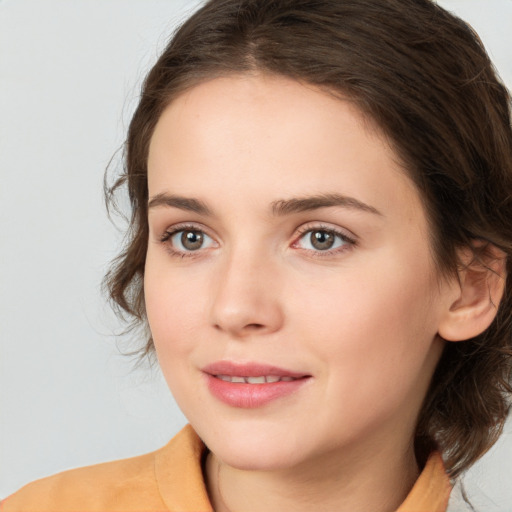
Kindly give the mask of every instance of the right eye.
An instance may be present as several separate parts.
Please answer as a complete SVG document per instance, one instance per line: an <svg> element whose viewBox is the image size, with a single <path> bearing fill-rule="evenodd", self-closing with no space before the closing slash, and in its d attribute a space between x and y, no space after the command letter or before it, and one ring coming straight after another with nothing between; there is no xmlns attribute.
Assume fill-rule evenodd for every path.
<svg viewBox="0 0 512 512"><path fill-rule="evenodd" d="M201 249L206 249L214 246L215 242L212 238L202 231L197 229L178 229L174 231L169 231L164 234L162 241L169 243L173 251L183 254L199 251Z"/></svg>

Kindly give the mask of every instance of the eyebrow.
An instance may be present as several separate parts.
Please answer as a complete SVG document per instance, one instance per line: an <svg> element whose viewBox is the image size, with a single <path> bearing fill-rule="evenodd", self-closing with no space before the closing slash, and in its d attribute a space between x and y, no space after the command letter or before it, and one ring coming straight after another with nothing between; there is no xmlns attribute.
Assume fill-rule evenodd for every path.
<svg viewBox="0 0 512 512"><path fill-rule="evenodd" d="M372 206L366 204L354 198L338 194L323 194L299 198L281 199L271 203L271 210L273 215L278 216L283 216L295 213L310 211L322 208L333 207L340 207L362 211L377 215L382 216L382 213ZM151 198L148 203L148 209L164 206L177 208L182 210L189 211L205 216L212 216L213 214L209 207L202 200L172 194L160 193Z"/></svg>
<svg viewBox="0 0 512 512"><path fill-rule="evenodd" d="M279 216L308 211L329 207L340 207L368 212L376 215L383 216L377 209L354 198L338 194L325 194L321 195L317 195L300 198L295 198L279 200L272 203L272 211L274 215Z"/></svg>
<svg viewBox="0 0 512 512"><path fill-rule="evenodd" d="M189 198L176 195L171 195L164 193L160 193L150 199L148 205L148 209L164 206L171 207L193 212L205 216L212 216L212 212L204 202L194 198Z"/></svg>

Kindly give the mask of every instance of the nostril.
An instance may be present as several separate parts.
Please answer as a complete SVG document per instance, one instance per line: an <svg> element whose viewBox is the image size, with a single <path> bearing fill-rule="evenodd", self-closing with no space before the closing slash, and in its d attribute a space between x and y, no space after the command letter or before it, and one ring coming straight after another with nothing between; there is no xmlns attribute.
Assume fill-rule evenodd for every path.
<svg viewBox="0 0 512 512"><path fill-rule="evenodd" d="M241 327L241 329L235 328L237 329L230 329L239 333L237 334L242 336L251 332L264 331L266 325L258 323L250 323ZM219 331L230 330L229 328L223 327L222 324L214 324L214 328Z"/></svg>
<svg viewBox="0 0 512 512"><path fill-rule="evenodd" d="M245 327L245 329L250 330L257 330L263 328L264 326L263 324L253 323L249 324L248 323Z"/></svg>

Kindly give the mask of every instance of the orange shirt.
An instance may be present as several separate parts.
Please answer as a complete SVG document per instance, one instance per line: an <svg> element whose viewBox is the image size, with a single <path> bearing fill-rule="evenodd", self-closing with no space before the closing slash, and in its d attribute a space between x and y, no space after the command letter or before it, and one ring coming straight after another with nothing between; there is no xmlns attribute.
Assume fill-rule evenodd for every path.
<svg viewBox="0 0 512 512"><path fill-rule="evenodd" d="M203 480L201 461L205 447L189 424L165 446L157 451L141 456L68 471L29 484L2 502L0 508L2 512L213 512ZM432 454L412 490L397 512L446 512L451 486L439 454Z"/></svg>

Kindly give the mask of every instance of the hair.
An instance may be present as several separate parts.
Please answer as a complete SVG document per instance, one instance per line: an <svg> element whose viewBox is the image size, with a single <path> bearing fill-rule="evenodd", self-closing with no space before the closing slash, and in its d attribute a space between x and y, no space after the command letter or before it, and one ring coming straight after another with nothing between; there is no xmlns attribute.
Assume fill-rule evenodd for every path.
<svg viewBox="0 0 512 512"><path fill-rule="evenodd" d="M131 206L131 217L124 250L116 259L105 281L111 298L119 313L146 328L143 281L148 235L147 208L147 159L151 136L163 110L181 93L211 78L244 73L267 73L286 77L318 87L354 103L364 115L373 120L391 142L405 170L418 188L430 223L432 255L441 276L455 275L460 268L456 250L464 247L473 249L476 260L485 265L491 257L487 247L497 247L505 254L507 275L512 274L512 135L509 97L476 33L466 23L429 0L209 0L178 29L143 83L140 101L132 119L125 144L125 171L107 191L107 201L113 201L116 190L127 185ZM414 446L420 462L435 448L442 451L449 475L456 477L491 447L500 434L509 409L512 375L512 279L508 279L494 322L483 334L461 343L447 343L419 415ZM150 335L143 351L147 355L154 350Z"/></svg>

